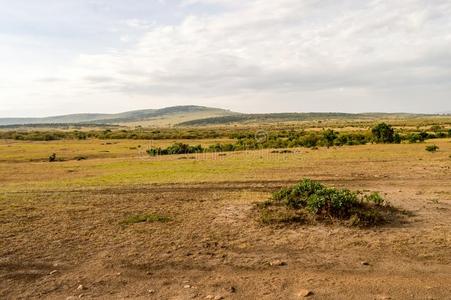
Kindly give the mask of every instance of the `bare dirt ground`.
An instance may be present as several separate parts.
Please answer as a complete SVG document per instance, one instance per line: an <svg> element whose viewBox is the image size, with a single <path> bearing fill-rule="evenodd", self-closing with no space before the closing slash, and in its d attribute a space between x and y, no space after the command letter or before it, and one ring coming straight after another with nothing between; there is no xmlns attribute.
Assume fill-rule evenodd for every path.
<svg viewBox="0 0 451 300"><path fill-rule="evenodd" d="M300 293L304 288L313 292L311 299L451 299L450 208L451 186L442 180L422 180L406 178L402 181L372 180L345 182L348 187L382 190L393 204L411 212L412 216L401 222L376 229L357 229L329 226L310 226L270 227L260 225L253 216L252 202L268 197L268 191L281 186L284 182L268 182L263 186L257 183L245 182L187 185L164 185L127 189L103 189L65 193L17 194L10 200L17 204L14 213L1 215L2 233L0 271L0 297L4 299L23 298L82 298L204 299L209 296L230 299L301 299ZM125 226L117 224L127 216L137 212L151 212L171 216L172 221L165 223L142 223Z"/></svg>
<svg viewBox="0 0 451 300"><path fill-rule="evenodd" d="M361 155L371 147L349 148L357 154L347 160L333 159L319 159L310 167L309 159L299 162L304 168L271 168L244 176L242 180L232 180L198 183L155 183L106 187L28 190L10 189L0 193L0 299L42 298L59 299L97 298L102 299L330 299L451 299L451 182L450 161L447 153L424 154L424 145L380 147L380 151L418 147L419 157L399 155L399 158L362 160ZM362 229L328 225L308 225L270 226L260 224L254 208L254 202L266 200L272 191L296 181L305 175L331 185L353 189L380 191L392 204L409 214L395 223L371 229ZM145 213L169 216L172 221L120 225L127 216ZM30 176L32 168L38 169L40 165L23 165L21 176ZM318 151L317 156L343 150ZM447 151L449 143L443 142L440 147ZM306 289L312 293L307 297L302 296Z"/></svg>

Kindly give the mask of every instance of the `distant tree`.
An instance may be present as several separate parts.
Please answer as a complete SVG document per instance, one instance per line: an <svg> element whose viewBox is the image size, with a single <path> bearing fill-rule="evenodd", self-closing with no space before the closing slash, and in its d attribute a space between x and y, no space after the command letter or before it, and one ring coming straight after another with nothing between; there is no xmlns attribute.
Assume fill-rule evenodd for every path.
<svg viewBox="0 0 451 300"><path fill-rule="evenodd" d="M323 132L323 138L325 142L325 144L329 149L329 147L334 145L334 142L337 137L338 137L337 133L333 130L332 129L328 129L324 131Z"/></svg>
<svg viewBox="0 0 451 300"><path fill-rule="evenodd" d="M49 156L48 160L50 161L48 162L52 162L56 161L56 155L54 152L53 154Z"/></svg>
<svg viewBox="0 0 451 300"><path fill-rule="evenodd" d="M421 142L425 141L428 137L429 136L427 132L423 131L422 130L419 134L419 141Z"/></svg>
<svg viewBox="0 0 451 300"><path fill-rule="evenodd" d="M394 133L394 129L389 125L385 123L380 123L373 127L372 130L373 140L378 143L393 143L394 141L395 134Z"/></svg>

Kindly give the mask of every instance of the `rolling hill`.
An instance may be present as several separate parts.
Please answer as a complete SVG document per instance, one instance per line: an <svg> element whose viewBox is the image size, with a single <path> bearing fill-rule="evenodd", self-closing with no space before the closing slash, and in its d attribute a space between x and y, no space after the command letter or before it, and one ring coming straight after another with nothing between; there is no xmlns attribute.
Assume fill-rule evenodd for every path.
<svg viewBox="0 0 451 300"><path fill-rule="evenodd" d="M37 118L0 118L0 126L11 125L52 124L76 124L80 123L87 124L113 124L118 125L169 126L197 119L225 116L237 115L238 113L223 109L192 105L188 106L176 106L159 109L155 109L137 110L114 114L95 114L91 113L81 114L75 114Z"/></svg>
<svg viewBox="0 0 451 300"><path fill-rule="evenodd" d="M255 114L239 114L226 116L212 117L187 121L176 124L179 126L198 126L219 125L217 126L236 124L251 124L296 122L325 120L358 120L367 121L382 119L405 119L431 117L438 116L436 115L419 114L399 113L339 113L335 112L319 113L311 112L313 113L277 113Z"/></svg>

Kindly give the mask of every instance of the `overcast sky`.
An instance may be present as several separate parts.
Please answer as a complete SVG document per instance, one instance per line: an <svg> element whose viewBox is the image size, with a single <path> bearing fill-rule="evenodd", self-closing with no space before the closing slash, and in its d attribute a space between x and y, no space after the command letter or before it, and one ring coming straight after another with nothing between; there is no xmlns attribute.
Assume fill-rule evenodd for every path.
<svg viewBox="0 0 451 300"><path fill-rule="evenodd" d="M397 1L331 0L41 0L0 0L0 116L38 116L82 112L112 112L190 104L220 107L242 112L323 111L363 112L368 111L397 111L429 113L451 111L451 0L401 0Z"/></svg>

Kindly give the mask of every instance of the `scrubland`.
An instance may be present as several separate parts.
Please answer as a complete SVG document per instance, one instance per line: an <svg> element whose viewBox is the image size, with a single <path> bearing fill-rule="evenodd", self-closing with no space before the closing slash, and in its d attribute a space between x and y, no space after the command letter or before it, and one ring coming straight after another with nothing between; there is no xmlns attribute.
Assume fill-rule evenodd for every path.
<svg viewBox="0 0 451 300"><path fill-rule="evenodd" d="M207 146L217 143L228 143L230 138L192 140L116 140L0 141L0 299L32 298L65 298L200 299L300 299L305 297L313 299L447 299L451 297L451 139L433 139L439 151L429 152L424 148L430 143L374 144L309 148L292 148L286 152L267 149L218 153L195 153L151 157L145 151L150 147L166 147L176 141ZM279 189L296 183L303 178L311 178L329 186L367 193L376 192L404 213L392 222L370 227L356 227L330 223L305 223L267 224L262 222L257 207ZM56 152L57 161L49 162L48 156Z"/></svg>

